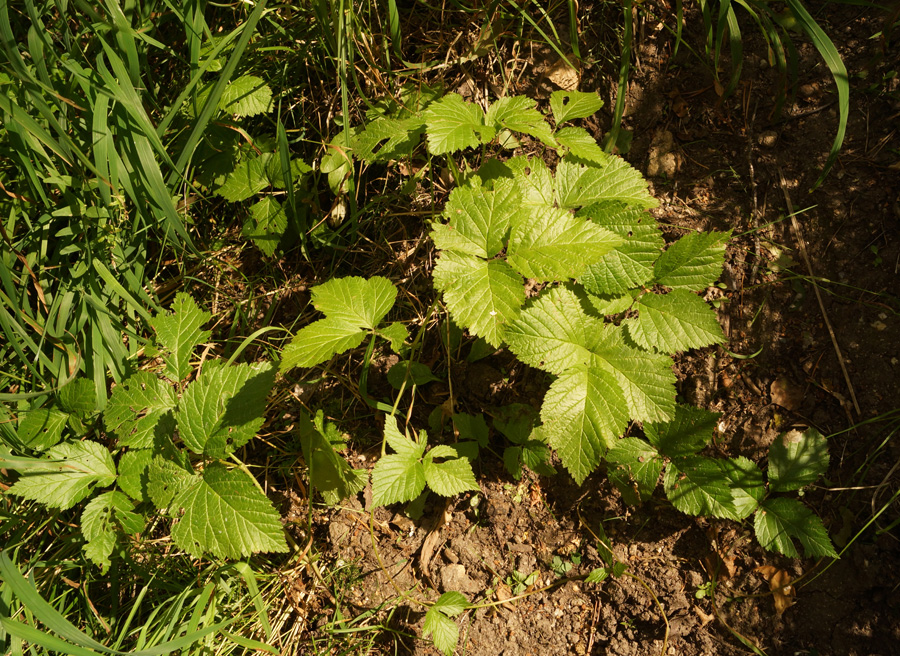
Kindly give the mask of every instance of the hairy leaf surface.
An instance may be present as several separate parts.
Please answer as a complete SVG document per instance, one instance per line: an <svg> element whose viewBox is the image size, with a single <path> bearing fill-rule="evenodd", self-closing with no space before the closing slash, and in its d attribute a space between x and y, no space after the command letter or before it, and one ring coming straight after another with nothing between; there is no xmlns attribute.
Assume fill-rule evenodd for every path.
<svg viewBox="0 0 900 656"><path fill-rule="evenodd" d="M815 428L809 428L803 432L793 430L782 434L770 445L768 474L772 491L781 492L796 490L813 483L827 471L830 459L827 441Z"/></svg>
<svg viewBox="0 0 900 656"><path fill-rule="evenodd" d="M763 501L756 515L754 525L757 538L764 548L782 553L790 557L799 557L791 538L797 538L803 547L806 557L826 557L835 558L839 557L832 544L827 531L818 517L797 499L789 498L774 498Z"/></svg>
<svg viewBox="0 0 900 656"><path fill-rule="evenodd" d="M114 433L119 441L119 445L134 448L151 448L160 438L173 434L175 422L172 412L176 405L175 393L171 385L150 372L142 371L133 375L114 389L103 415L107 429Z"/></svg>
<svg viewBox="0 0 900 656"><path fill-rule="evenodd" d="M484 258L494 257L504 248L513 217L519 212L521 196L517 188L511 184L497 184L494 190L488 190L483 187L457 187L453 191L443 213L449 223L435 225L431 236L437 248L444 250L452 250Z"/></svg>
<svg viewBox="0 0 900 656"><path fill-rule="evenodd" d="M714 460L697 456L689 456L674 460L668 466L664 479L665 490L669 499L677 509L689 514L702 516L707 515L738 520L740 517L735 505L728 479L724 476L718 463Z"/></svg>
<svg viewBox="0 0 900 656"><path fill-rule="evenodd" d="M296 334L282 352L282 358L280 366L280 371L286 371L295 367L311 367L322 363L330 359L334 355L358 347L365 338L365 331L341 321L326 317L303 328Z"/></svg>
<svg viewBox="0 0 900 656"><path fill-rule="evenodd" d="M552 131L543 116L535 107L535 101L525 96L503 97L496 101L489 107L484 120L486 125L491 126L498 132L503 128L535 137L548 146L555 147L556 143Z"/></svg>
<svg viewBox="0 0 900 656"><path fill-rule="evenodd" d="M610 155L604 152L597 143L595 139L583 128L577 127L567 127L558 130L555 136L559 144L564 147L567 152L578 158L600 164L606 164L610 159Z"/></svg>
<svg viewBox="0 0 900 656"><path fill-rule="evenodd" d="M176 295L171 312L157 315L150 323L156 333L156 342L163 352L166 365L166 372L174 382L180 382L191 373L190 359L195 348L209 339L211 332L200 328L212 317L210 313L201 310L190 295L181 292Z"/></svg>
<svg viewBox="0 0 900 656"><path fill-rule="evenodd" d="M397 293L396 287L386 278L377 276L367 279L356 277L334 278L313 288L311 292L313 305L330 319L358 328L371 330L375 330L393 306Z"/></svg>
<svg viewBox="0 0 900 656"><path fill-rule="evenodd" d="M567 121L591 116L604 106L604 102L596 93L558 90L550 94L550 107L558 126Z"/></svg>
<svg viewBox="0 0 900 656"><path fill-rule="evenodd" d="M569 155L561 159L556 171L555 186L560 207L567 208L576 208L602 201L618 201L641 208L656 207L657 201L648 193L648 185L639 172L619 157L611 157L605 165L587 164Z"/></svg>
<svg viewBox="0 0 900 656"><path fill-rule="evenodd" d="M647 439L660 453L669 458L675 458L692 455L703 449L710 440L716 428L721 413L713 413L697 407L678 404L675 408L673 420L663 423L647 423L644 427L644 432Z"/></svg>
<svg viewBox="0 0 900 656"><path fill-rule="evenodd" d="M666 294L644 294L638 301L639 316L626 322L629 337L642 348L666 353L676 353L692 348L696 348L726 341L725 337L714 311L702 298L685 289L676 289Z"/></svg>
<svg viewBox="0 0 900 656"><path fill-rule="evenodd" d="M691 233L673 243L660 257L654 265L654 277L656 282L669 287L697 291L701 291L715 283L721 273L723 264L726 245L732 232Z"/></svg>
<svg viewBox="0 0 900 656"><path fill-rule="evenodd" d="M485 126L483 112L477 104L466 103L459 94L447 94L441 99L430 104L424 113L427 129L427 150L433 155L441 155L479 146L482 141L486 143L494 137L494 128Z"/></svg>
<svg viewBox="0 0 900 656"><path fill-rule="evenodd" d="M664 462L655 449L639 438L630 437L617 440L607 454L606 459L617 467L611 469L609 474L613 482L625 484L616 486L634 501L638 502L645 501L651 497L659 481L659 477L664 466Z"/></svg>

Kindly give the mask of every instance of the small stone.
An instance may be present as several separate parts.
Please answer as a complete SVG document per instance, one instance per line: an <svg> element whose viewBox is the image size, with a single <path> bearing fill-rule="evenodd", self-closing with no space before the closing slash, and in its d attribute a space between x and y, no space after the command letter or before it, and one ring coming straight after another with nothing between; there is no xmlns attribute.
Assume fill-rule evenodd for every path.
<svg viewBox="0 0 900 656"><path fill-rule="evenodd" d="M768 130L760 134L758 138L758 143L762 146L769 148L773 147L777 142L778 136L776 132L772 130Z"/></svg>
<svg viewBox="0 0 900 656"><path fill-rule="evenodd" d="M657 133L651 144L647 169L647 175L651 177L660 176L671 177L679 170L681 163L681 157L676 151L674 136L670 131L664 130Z"/></svg>
<svg viewBox="0 0 900 656"><path fill-rule="evenodd" d="M476 582L469 578L464 566L460 564L452 564L444 567L441 571L441 580L444 591L455 591L472 593L481 591L481 586Z"/></svg>

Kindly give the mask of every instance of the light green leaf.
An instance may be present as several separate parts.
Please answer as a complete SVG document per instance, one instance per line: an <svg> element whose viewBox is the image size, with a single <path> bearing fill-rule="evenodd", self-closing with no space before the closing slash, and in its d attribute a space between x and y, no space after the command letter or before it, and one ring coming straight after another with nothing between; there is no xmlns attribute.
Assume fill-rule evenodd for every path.
<svg viewBox="0 0 900 656"><path fill-rule="evenodd" d="M664 245L663 238L654 218L644 210L626 208L617 203L613 204L596 204L584 209L576 214L590 217L594 222L622 237L625 241L599 262L591 265L584 271L579 280L590 293L605 295L621 295L650 281L653 277L653 264L659 257Z"/></svg>
<svg viewBox="0 0 900 656"><path fill-rule="evenodd" d="M109 452L104 446L92 441L66 442L54 446L47 450L45 454L48 460L63 461L59 463L48 462L46 467L32 467L22 473L18 481L6 493L39 502L51 508L68 509L88 496L95 486L99 488L110 486L115 480L116 474L115 465Z"/></svg>
<svg viewBox="0 0 900 656"><path fill-rule="evenodd" d="M135 448L148 448L164 436L171 436L175 427L173 412L177 402L172 386L152 373L143 371L136 373L114 388L103 415L107 429L116 435L120 446Z"/></svg>
<svg viewBox="0 0 900 656"><path fill-rule="evenodd" d="M435 287L441 291L455 321L495 347L502 345L506 325L517 318L521 307L525 300L525 293L521 277L507 264L500 260L487 261L468 255L445 250L441 254L433 273Z"/></svg>
<svg viewBox="0 0 900 656"><path fill-rule="evenodd" d="M159 456L154 456L147 469L147 491L148 495L158 509L163 510L169 508L175 497L183 491L197 482L197 476L191 471L177 463Z"/></svg>
<svg viewBox="0 0 900 656"><path fill-rule="evenodd" d="M223 185L216 189L215 193L229 201L236 202L246 200L271 185L267 173L267 166L270 154L257 156L244 155L233 171L228 175Z"/></svg>
<svg viewBox="0 0 900 656"><path fill-rule="evenodd" d="M736 520L740 519L731 490L729 478L725 476L717 461L699 456L690 456L674 460L669 464L664 479L664 485L668 498L679 511L698 516L711 516Z"/></svg>
<svg viewBox="0 0 900 656"><path fill-rule="evenodd" d="M510 265L526 277L546 282L580 277L585 267L598 262L615 247L622 243L621 238L587 220L575 217L566 210L546 207L534 210L527 220L518 221L513 228L510 236L507 259Z"/></svg>
<svg viewBox="0 0 900 656"><path fill-rule="evenodd" d="M263 423L267 397L273 386L276 370L270 363L225 365L218 360L206 364L200 376L187 387L181 399L176 416L180 435L186 446L196 453L211 458L225 458L253 438Z"/></svg>
<svg viewBox="0 0 900 656"><path fill-rule="evenodd" d="M315 427L307 415L301 413L297 427L304 458L308 466L310 483L321 493L326 504L331 506L335 505L345 498L357 493L363 489L368 479L368 472L364 470L354 470L345 459L338 454L329 439Z"/></svg>
<svg viewBox="0 0 900 656"><path fill-rule="evenodd" d="M296 367L311 367L322 363L328 360L334 355L358 347L364 340L366 332L358 328L348 325L342 321L329 318L325 318L306 326L297 333L283 351L279 369L283 372Z"/></svg>
<svg viewBox="0 0 900 656"><path fill-rule="evenodd" d="M133 512L135 506L128 497L120 492L110 491L95 497L85 507L81 517L81 529L87 543L84 547L85 556L106 572L111 563L110 559L123 519L131 534L137 532L142 528L143 520ZM134 525L134 518L138 518L138 524Z"/></svg>
<svg viewBox="0 0 900 656"><path fill-rule="evenodd" d="M158 314L150 323L156 334L156 342L162 351L166 366L166 373L175 382L180 382L190 374L192 369L190 361L194 348L208 340L211 335L210 331L201 330L202 325L211 318L211 314L200 309L190 295L181 292L176 295L171 313Z"/></svg>
<svg viewBox="0 0 900 656"><path fill-rule="evenodd" d="M644 425L644 432L647 439L660 453L669 458L674 458L695 454L705 447L712 437L713 433L717 428L718 420L721 414L707 411L697 407L679 404L675 406L674 418L670 421L662 423L648 423Z"/></svg>
<svg viewBox="0 0 900 656"><path fill-rule="evenodd" d="M459 636L459 631L455 622L437 608L433 607L426 612L423 628L423 638L431 636L436 648L447 656L451 656L456 649Z"/></svg>
<svg viewBox="0 0 900 656"><path fill-rule="evenodd" d="M457 94L447 94L441 99L430 104L424 113L427 129L427 145L429 153L436 155L451 153L468 148L474 148L482 143L487 143L494 137L494 129L485 125L483 112L479 106L473 103L467 103Z"/></svg>
<svg viewBox="0 0 900 656"><path fill-rule="evenodd" d="M640 351L608 341L604 346L593 349L596 355L595 361L601 366L613 372L619 385L622 389L632 418L644 422L658 422L667 421L674 416L675 404L675 375L672 369L672 362L669 356Z"/></svg>
<svg viewBox="0 0 900 656"><path fill-rule="evenodd" d="M425 473L423 464L411 453L386 455L380 458L374 468L372 473L373 505L382 506L400 502L412 501L424 490L426 483Z"/></svg>
<svg viewBox="0 0 900 656"><path fill-rule="evenodd" d="M483 187L458 187L453 190L442 214L449 222L445 224L435 223L431 236L437 248L441 250L452 250L484 258L494 257L503 249L513 218L520 210L521 197L516 185L508 184L496 184L495 190L488 190Z"/></svg>
<svg viewBox="0 0 900 656"><path fill-rule="evenodd" d="M195 558L210 553L219 558L242 558L257 552L284 552L288 550L279 516L269 500L243 471L236 469L230 471L220 464L214 462L178 493L171 506L185 511L173 526L171 534L176 545Z"/></svg>
<svg viewBox="0 0 900 656"><path fill-rule="evenodd" d="M576 208L602 201L607 202L616 201L642 208L656 207L657 201L648 193L648 184L637 170L633 168L621 158L611 156L606 164L586 163L566 155L560 162L556 171L555 185L560 208Z"/></svg>
<svg viewBox="0 0 900 656"><path fill-rule="evenodd" d="M120 489L137 502L149 500L147 489L148 477L148 468L154 456L152 449L128 450L121 456L118 463L118 476L117 483Z"/></svg>
<svg viewBox="0 0 900 656"><path fill-rule="evenodd" d="M368 279L357 277L333 278L324 283L313 288L311 293L313 305L330 319L361 329L375 330L393 306L397 295L397 288L386 278L376 276Z"/></svg>
<svg viewBox="0 0 900 656"><path fill-rule="evenodd" d="M753 462L743 456L731 459L717 459L720 468L729 482L735 508L739 519L744 519L754 512L765 495L765 489L762 472Z"/></svg>
<svg viewBox="0 0 900 656"><path fill-rule="evenodd" d="M588 297L590 304L597 314L605 316L619 314L628 310L633 306L637 298L640 294L640 290L631 290L620 296L600 295L589 294Z"/></svg>
<svg viewBox="0 0 900 656"><path fill-rule="evenodd" d="M270 257L275 253L287 227L287 217L281 204L272 197L268 196L250 207L250 215L243 225L242 234L246 237L253 240L254 244L266 255Z"/></svg>
<svg viewBox="0 0 900 656"><path fill-rule="evenodd" d="M478 491L480 488L474 477L470 461L466 458L455 458L439 463L433 461L433 457L446 457L450 454L442 454L437 447L426 455L424 463L424 474L427 485L433 491L442 496L449 497L470 490ZM451 449L452 453L457 453Z"/></svg>
<svg viewBox="0 0 900 656"><path fill-rule="evenodd" d="M639 438L630 437L617 440L610 450L606 453L606 460L615 465L622 474L622 482L636 486L637 492L635 496L640 501L645 501L651 497L658 483L660 474L664 466L664 462L655 449ZM614 478L611 470L610 477Z"/></svg>
<svg viewBox="0 0 900 656"><path fill-rule="evenodd" d="M346 140L345 131L341 130L331 141L327 146L326 153L322 158L319 165L320 172L326 174L331 191L339 197L348 192L349 188L349 181L353 175L353 162L350 151L346 147ZM352 139L359 133L360 129L352 126L350 133Z"/></svg>
<svg viewBox="0 0 900 656"><path fill-rule="evenodd" d="M578 158L601 164L605 164L610 160L610 156L598 145L596 141L584 128L576 127L568 127L558 130L555 136L560 146L564 147L564 151L561 155L569 153Z"/></svg>
<svg viewBox="0 0 900 656"><path fill-rule="evenodd" d="M794 430L782 434L770 445L768 475L772 491L781 492L796 490L813 483L827 471L830 459L827 441L814 427L802 432Z"/></svg>
<svg viewBox="0 0 900 656"><path fill-rule="evenodd" d="M85 378L77 378L61 388L59 392L59 402L62 409L66 412L83 419L92 414L97 410L97 406L96 389L92 381Z"/></svg>
<svg viewBox="0 0 900 656"><path fill-rule="evenodd" d="M697 348L727 341L714 311L703 299L690 291L683 289L676 289L666 294L647 293L639 298L637 306L639 313L638 318L626 320L625 324L630 338L641 347L666 353L676 353L692 348Z"/></svg>
<svg viewBox="0 0 900 656"><path fill-rule="evenodd" d="M550 94L550 104L557 126L570 120L589 117L601 109L605 103L595 92L583 92L558 90Z"/></svg>
<svg viewBox="0 0 900 656"><path fill-rule="evenodd" d="M228 83L223 92L219 104L219 109L226 114L232 114L243 117L252 116L264 113L270 110L272 98L272 92L270 88L261 78L251 75L243 75Z"/></svg>
<svg viewBox="0 0 900 656"><path fill-rule="evenodd" d="M599 368L582 367L567 370L552 384L545 396L541 410L544 432L551 446L555 449L569 473L579 485L597 467L606 449L613 445L628 423L627 407L620 388L612 374Z"/></svg>
<svg viewBox="0 0 900 656"><path fill-rule="evenodd" d="M555 202L553 180L552 174L541 158L528 158L520 156L507 160L506 165L512 170L516 185L522 194L521 204L526 207L554 207Z"/></svg>
<svg viewBox="0 0 900 656"><path fill-rule="evenodd" d="M468 601L464 595L457 591L450 591L445 593L432 605L432 609L436 610L452 618L464 612L469 606Z"/></svg>
<svg viewBox="0 0 900 656"><path fill-rule="evenodd" d="M587 365L591 360L593 349L605 339L609 339L614 328L585 313L576 294L568 287L554 287L544 292L523 311L518 319L510 325L505 335L506 340L513 353L525 364L559 375L579 365Z"/></svg>
<svg viewBox="0 0 900 656"><path fill-rule="evenodd" d="M392 449L400 455L409 459L417 461L424 455L427 445L427 441L423 439L417 442L411 439L399 429L397 422L396 417L392 415L386 415L384 425L384 436L387 443Z"/></svg>
<svg viewBox="0 0 900 656"><path fill-rule="evenodd" d="M773 498L763 501L754 521L755 530L758 541L764 548L779 552L789 557L799 557L791 538L797 538L803 546L806 557L824 557L835 558L839 557L832 544L827 531L818 517L798 500L791 498Z"/></svg>
<svg viewBox="0 0 900 656"><path fill-rule="evenodd" d="M39 408L26 412L20 419L17 434L19 439L26 447L38 451L43 451L57 444L62 438L62 434L69 417L68 413L52 408Z"/></svg>
<svg viewBox="0 0 900 656"><path fill-rule="evenodd" d="M657 283L674 288L680 288L695 291L701 291L714 284L720 275L722 270L726 245L731 235L731 231L723 233L713 232L688 234L672 244L660 257L654 265L654 278Z"/></svg>
<svg viewBox="0 0 900 656"><path fill-rule="evenodd" d="M556 143L552 131L543 116L535 107L535 101L525 96L501 97L490 106L484 120L485 124L492 127L498 132L503 128L535 137L548 146L555 147Z"/></svg>
<svg viewBox="0 0 900 656"><path fill-rule="evenodd" d="M354 155L359 159L368 162L396 160L411 154L421 140L425 127L425 119L418 117L411 117L403 119L379 118L365 126L364 130L356 134L352 141Z"/></svg>
<svg viewBox="0 0 900 656"><path fill-rule="evenodd" d="M378 329L378 334L386 339L390 341L390 349L398 354L404 346L409 334L408 330L405 325L399 322L395 322L385 327Z"/></svg>

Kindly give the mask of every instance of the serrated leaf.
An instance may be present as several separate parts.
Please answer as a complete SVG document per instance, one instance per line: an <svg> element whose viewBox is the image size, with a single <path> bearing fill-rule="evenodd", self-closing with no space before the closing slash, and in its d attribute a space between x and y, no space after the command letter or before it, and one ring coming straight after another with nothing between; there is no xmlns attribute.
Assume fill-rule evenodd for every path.
<svg viewBox="0 0 900 656"><path fill-rule="evenodd" d="M743 457L728 459L718 459L717 462L724 475L729 482L735 508L739 519L744 519L755 511L765 495L765 489L762 472L752 461Z"/></svg>
<svg viewBox="0 0 900 656"><path fill-rule="evenodd" d="M405 325L399 322L395 322L385 327L378 329L378 334L389 341L391 350L398 354L403 349L406 341L409 336L409 332Z"/></svg>
<svg viewBox="0 0 900 656"><path fill-rule="evenodd" d="M697 407L678 404L675 408L673 420L662 423L648 423L644 425L644 432L647 439L660 453L669 458L693 455L706 446L716 429L721 413L710 412Z"/></svg>
<svg viewBox="0 0 900 656"><path fill-rule="evenodd" d="M387 443L397 454L409 459L418 461L424 454L427 447L427 443L424 439L418 442L411 439L404 433L400 431L397 422L396 417L392 415L385 416L384 431L384 436Z"/></svg>
<svg viewBox="0 0 900 656"><path fill-rule="evenodd" d="M827 471L830 459L827 441L814 427L802 432L794 430L782 434L770 445L768 474L771 490L775 492L782 492L796 490L813 483Z"/></svg>
<svg viewBox="0 0 900 656"><path fill-rule="evenodd" d="M110 486L115 481L116 473L115 466L110 453L104 446L92 441L58 443L46 451L46 459L52 461L63 461L58 463L48 462L46 467L32 467L22 473L19 479L6 493L39 502L51 508L68 509L88 496L96 486L100 488Z"/></svg>
<svg viewBox="0 0 900 656"><path fill-rule="evenodd" d="M270 88L261 78L251 75L243 75L230 82L224 89L219 104L219 109L225 113L244 117L257 115L269 111L272 99L272 92Z"/></svg>
<svg viewBox="0 0 900 656"><path fill-rule="evenodd" d="M756 515L754 525L758 541L764 548L779 552L790 557L799 557L791 538L797 538L803 547L806 557L826 557L835 558L839 557L832 544L827 531L819 518L798 500L791 498L772 498L764 501Z"/></svg>
<svg viewBox="0 0 900 656"><path fill-rule="evenodd" d="M653 264L659 257L664 245L663 238L654 218L644 210L624 208L619 204L595 204L577 213L590 217L594 222L623 238L625 242L617 247L599 262L591 265L584 271L579 280L590 293L601 295L621 295L650 281L653 277Z"/></svg>
<svg viewBox="0 0 900 656"><path fill-rule="evenodd" d="M172 538L177 546L196 558L208 552L219 558L240 558L259 552L284 552L288 550L279 516L269 500L256 486L251 478L238 468L230 471L220 464L214 462L178 493L171 505L184 511L172 528Z"/></svg>
<svg viewBox="0 0 900 656"><path fill-rule="evenodd" d="M630 437L617 440L606 454L606 460L616 465L637 488L639 500L644 502L651 497L658 483L664 463L655 449L639 438Z"/></svg>
<svg viewBox="0 0 900 656"><path fill-rule="evenodd" d="M423 637L431 636L436 648L447 656L453 654L458 643L459 631L456 623L438 609L432 607L426 614L423 629Z"/></svg>
<svg viewBox="0 0 900 656"><path fill-rule="evenodd" d="M595 139L583 128L577 127L566 127L557 131L555 135L559 145L565 148L565 152L560 154L570 153L576 157L601 164L607 163L610 157L597 143Z"/></svg>
<svg viewBox="0 0 900 656"><path fill-rule="evenodd" d="M393 306L397 295L397 289L388 279L377 276L367 279L355 277L333 278L324 283L313 288L311 293L313 305L320 311L324 313L328 319L361 329L375 330Z"/></svg>
<svg viewBox="0 0 900 656"><path fill-rule="evenodd" d="M129 498L120 492L111 491L97 496L86 505L81 516L81 530L87 542L84 548L85 555L105 572L111 564L110 559L123 519L131 534L141 530L133 524L134 518L139 516L132 512L135 507Z"/></svg>
<svg viewBox="0 0 900 656"><path fill-rule="evenodd" d="M279 189L285 189L289 184L293 184L303 176L309 173L313 170L306 162L299 158L291 159L289 163L289 180L285 179L284 172L282 168L281 157L269 157L267 168L267 175L272 185Z"/></svg>
<svg viewBox="0 0 900 656"><path fill-rule="evenodd" d="M552 131L543 116L535 107L535 101L525 96L503 97L496 101L489 107L484 120L485 124L492 127L498 132L503 128L535 137L548 146L555 147L556 143Z"/></svg>
<svg viewBox="0 0 900 656"><path fill-rule="evenodd" d="M97 405L96 390L92 381L84 378L77 378L59 390L59 402L62 409L66 412L83 419L92 414L97 410Z"/></svg>
<svg viewBox="0 0 900 656"><path fill-rule="evenodd" d="M625 324L629 337L638 345L648 350L655 350L665 353L676 353L693 348L697 348L727 341L714 311L701 297L685 289L676 289L666 294L647 293L639 298L637 306L639 313L638 318L626 320Z"/></svg>
<svg viewBox="0 0 900 656"><path fill-rule="evenodd" d="M341 197L349 191L349 181L353 174L353 161L351 155L351 151L347 149L345 130L341 130L327 145L325 154L320 161L319 170L327 175L328 183L331 190L336 196ZM352 127L350 131L351 144L353 138L359 133L360 128Z"/></svg>
<svg viewBox="0 0 900 656"><path fill-rule="evenodd" d="M613 328L585 313L576 294L568 287L555 287L544 292L523 311L518 319L509 326L505 336L510 349L524 363L544 370L559 375L579 365L585 365L590 362L593 351L597 344L608 338Z"/></svg>
<svg viewBox="0 0 900 656"><path fill-rule="evenodd" d="M455 321L495 347L499 347L503 342L506 326L517 318L521 307L525 300L525 292L522 279L509 265L500 260L486 261L476 257L451 251L446 251L441 254L433 273L435 287L441 291Z"/></svg>
<svg viewBox="0 0 900 656"><path fill-rule="evenodd" d="M588 299L593 310L598 314L603 316L614 315L627 311L631 308L640 292L639 290L631 290L620 296L614 296L589 294Z"/></svg>
<svg viewBox="0 0 900 656"><path fill-rule="evenodd" d="M372 472L372 482L373 496L372 501L375 506L382 506L400 502L412 501L424 490L426 483L424 465L411 453L404 454L392 454L381 457L376 464Z"/></svg>
<svg viewBox="0 0 900 656"><path fill-rule="evenodd" d="M121 456L118 463L118 476L117 483L121 490L136 501L141 502L148 500L147 486L149 479L148 468L154 456L153 451L149 449L128 450Z"/></svg>
<svg viewBox="0 0 900 656"><path fill-rule="evenodd" d="M287 227L287 217L281 204L272 197L266 197L249 208L250 215L243 225L242 234L246 237L253 240L254 244L266 255L270 257L275 253Z"/></svg>
<svg viewBox="0 0 900 656"><path fill-rule="evenodd" d="M534 209L527 220L518 221L513 228L509 240L507 259L510 265L526 277L545 282L575 278L581 274L586 266L598 262L615 247L622 243L621 238L587 220L575 217L565 209L549 208Z"/></svg>
<svg viewBox="0 0 900 656"><path fill-rule="evenodd" d="M610 341L601 346L594 348L595 360L599 365L613 372L619 385L622 389L631 417L642 422L658 422L667 421L674 416L675 404L675 375L672 369L672 362L669 356L639 351L626 346Z"/></svg>
<svg viewBox="0 0 900 656"><path fill-rule="evenodd" d="M364 130L356 134L352 142L354 155L359 159L369 162L395 160L410 155L420 142L425 128L425 120L420 117L411 117L403 119L379 118L365 126Z"/></svg>
<svg viewBox="0 0 900 656"><path fill-rule="evenodd" d="M732 232L722 233L716 232L688 234L672 244L660 257L654 265L654 278L657 283L665 286L695 291L701 291L714 284L722 272L726 244Z"/></svg>
<svg viewBox="0 0 900 656"><path fill-rule="evenodd" d="M177 463L159 456L154 456L147 469L147 489L148 495L158 509L163 510L169 508L176 496L196 482L196 476L193 471L187 469Z"/></svg>
<svg viewBox="0 0 900 656"><path fill-rule="evenodd" d="M466 103L459 94L448 94L439 100L430 104L424 113L427 129L427 145L429 153L433 155L440 155L478 146L482 143L487 143L494 137L494 129L484 125L484 117L482 109L474 103Z"/></svg>
<svg viewBox="0 0 900 656"><path fill-rule="evenodd" d="M228 174L223 184L215 190L215 193L229 201L234 202L244 201L255 195L270 185L267 173L267 166L270 156L266 155L252 156L244 155L232 172Z"/></svg>
<svg viewBox="0 0 900 656"><path fill-rule="evenodd" d="M424 463L424 474L426 483L431 490L442 496L449 497L470 490L478 491L480 488L474 477L470 461L466 458L454 458L439 463L433 461L432 457L446 457L451 454L442 454L436 450L440 447L435 447L426 457ZM451 449L452 453L456 456L456 452Z"/></svg>
<svg viewBox="0 0 900 656"><path fill-rule="evenodd" d="M545 476L553 476L557 473L556 469L548 464L550 456L550 451L548 447L538 440L529 440L521 445L521 462L535 473Z"/></svg>
<svg viewBox="0 0 900 656"><path fill-rule="evenodd" d="M348 462L335 451L336 446L324 434L317 429L306 415L301 414L297 428L304 457L308 467L310 483L320 492L326 504L332 506L363 489L368 479L368 472L363 470L361 474L350 466Z"/></svg>
<svg viewBox="0 0 900 656"><path fill-rule="evenodd" d="M437 610L446 615L452 618L464 612L469 606L468 601L464 595L456 590L443 593L440 598L432 605L432 609Z"/></svg>
<svg viewBox="0 0 900 656"><path fill-rule="evenodd" d="M628 423L627 407L621 390L612 374L596 367L589 368L582 366L566 371L551 386L545 396L541 410L544 432L551 446L556 450L568 472L579 485L596 468L607 448L613 445Z"/></svg>
<svg viewBox="0 0 900 656"><path fill-rule="evenodd" d="M276 371L270 363L225 365L219 361L207 363L199 378L189 385L182 396L176 416L179 433L186 446L195 453L211 458L225 458L253 438L263 423L267 397L274 383Z"/></svg>
<svg viewBox="0 0 900 656"><path fill-rule="evenodd" d="M62 438L62 434L69 417L68 413L52 408L39 408L26 412L20 420L17 432L18 437L22 444L31 449L38 451L43 451L57 444Z"/></svg>
<svg viewBox="0 0 900 656"><path fill-rule="evenodd" d="M720 466L715 460L696 456L690 456L672 461L668 466L664 479L664 485L668 498L678 510L696 516L710 516L739 520L728 478L724 475Z"/></svg>
<svg viewBox="0 0 900 656"><path fill-rule="evenodd" d="M175 427L173 412L177 402L174 391L171 385L150 372L138 372L113 389L111 396L103 415L106 428L115 434L120 445L132 448L149 448L161 438L172 435Z"/></svg>
<svg viewBox="0 0 900 656"><path fill-rule="evenodd" d="M498 184L492 191L481 187L457 187L452 191L443 213L448 223L436 223L430 236L439 250L451 250L484 258L494 257L503 249L514 217L520 210L521 195L515 185L509 184Z"/></svg>
<svg viewBox="0 0 900 656"><path fill-rule="evenodd" d="M589 163L567 156L561 159L556 171L555 186L560 207L567 208L576 208L603 201L607 202L616 201L642 208L656 207L657 201L649 194L648 184L639 172L619 157L611 156L606 164Z"/></svg>
<svg viewBox="0 0 900 656"><path fill-rule="evenodd" d="M507 167L512 170L516 185L521 194L521 205L527 207L553 207L555 203L553 180L553 175L541 158L527 158L520 156L511 159L506 162Z"/></svg>
<svg viewBox="0 0 900 656"><path fill-rule="evenodd" d="M209 339L211 332L200 328L211 318L211 314L200 309L190 295L180 292L176 296L172 306L172 312L157 315L150 323L156 334L156 342L162 351L166 366L166 372L174 382L180 382L191 373L190 359L195 348Z"/></svg>
<svg viewBox="0 0 900 656"><path fill-rule="evenodd" d="M558 90L550 94L550 106L558 126L567 121L591 116L604 106L604 101L594 92L565 91Z"/></svg>
<svg viewBox="0 0 900 656"><path fill-rule="evenodd" d="M358 347L363 341L366 335L365 331L347 324L340 320L325 318L312 323L300 330L282 352L279 370L283 372L296 367L312 367L327 361L334 355Z"/></svg>

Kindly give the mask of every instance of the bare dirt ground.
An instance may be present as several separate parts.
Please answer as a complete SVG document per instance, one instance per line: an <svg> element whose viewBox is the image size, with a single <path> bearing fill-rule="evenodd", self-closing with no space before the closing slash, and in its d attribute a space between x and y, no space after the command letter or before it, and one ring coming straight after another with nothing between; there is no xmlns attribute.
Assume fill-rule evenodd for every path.
<svg viewBox="0 0 900 656"><path fill-rule="evenodd" d="M420 591L460 590L473 600L500 601L514 593L517 571L532 596L506 604L461 615L459 654L511 656L704 654L751 654L750 643L766 654L869 655L900 654L900 532L892 523L900 514L896 504L865 528L900 485L900 444L892 434L897 424L882 417L897 408L900 361L900 232L900 89L894 71L900 70L900 46L878 38L885 15L861 7L830 5L814 15L840 49L851 78L851 109L846 139L838 163L823 185L811 193L837 129L837 97L830 74L815 49L798 34L799 80L781 115L773 115L776 78L757 27L744 15L744 64L741 84L730 98L719 97L710 66L684 48L673 58L674 38L660 23L674 17L641 15L635 34L637 59L629 89L625 125L635 135L626 159L649 175L660 206L655 212L671 239L696 229L734 231L720 288L712 290L729 341L726 347L694 351L680 358L677 369L681 399L721 413L724 431L709 449L717 455L745 456L759 463L780 431L813 425L830 438L831 467L826 480L806 492L804 500L822 517L839 551L851 543L837 563L788 559L757 546L749 524L694 518L678 513L661 496L638 508L626 506L601 469L578 488L568 476L511 478L497 457L478 461L481 494L445 502L432 500L417 522L383 508L375 512L376 552L369 534L366 493L319 517L316 542L329 562L353 563L360 577L344 601L349 613L362 613L418 585ZM501 351L471 365L461 361L440 372L440 345L434 341L421 356L452 383L459 412L481 413L511 402L538 404L548 382ZM437 654L427 642L403 637L421 632L422 609L404 604L393 616L385 653ZM559 578L584 574L603 564L596 536L602 528L631 575L592 584ZM601 63L583 72L579 88L611 97L614 66ZM794 581L789 608L779 613L765 577L786 572ZM422 387L425 403L416 411L423 428L431 409L446 400L447 382ZM583 7L582 44L603 38L600 8ZM407 247L424 229L412 218L397 229L397 241ZM687 16L686 43L702 44L698 16ZM848 387L824 317L828 316L854 392ZM447 85L479 82L477 63ZM799 236L787 218L786 192L798 214ZM375 396L388 390L375 374L369 388ZM807 269L797 238L805 240L813 272ZM428 250L421 246L414 255L427 272ZM519 53L527 65L539 68L538 54ZM585 124L600 138L608 126L599 122ZM534 94L534 78L513 91ZM824 315L813 289L817 283L822 293ZM355 459L378 455L360 448Z"/></svg>

